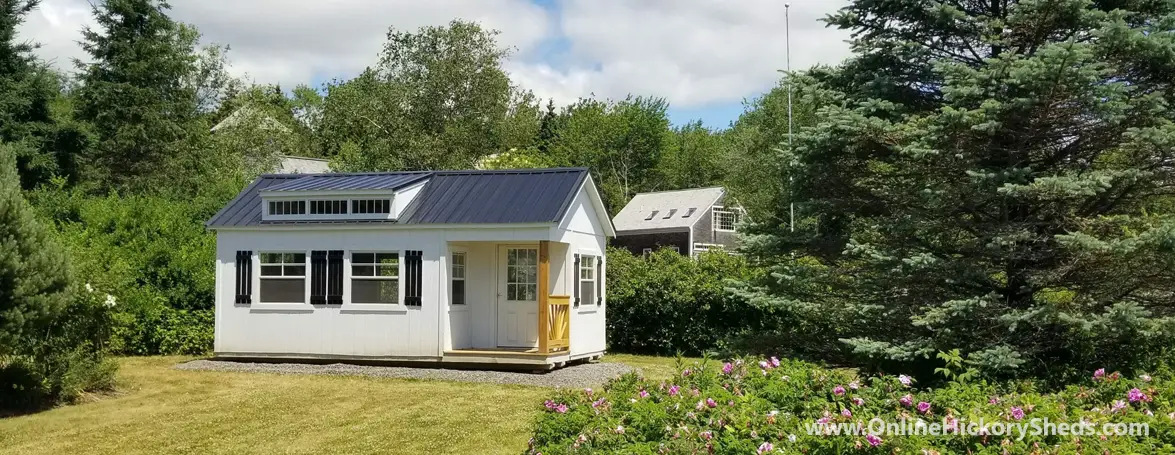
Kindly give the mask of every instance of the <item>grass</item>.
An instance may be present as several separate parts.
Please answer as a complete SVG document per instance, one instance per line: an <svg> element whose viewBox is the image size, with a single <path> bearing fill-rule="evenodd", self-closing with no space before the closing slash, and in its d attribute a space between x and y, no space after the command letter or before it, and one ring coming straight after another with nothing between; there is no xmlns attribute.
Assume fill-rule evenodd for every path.
<svg viewBox="0 0 1175 455"><path fill-rule="evenodd" d="M195 371L176 370L172 366L188 359L179 357L120 358L119 393L82 404L62 407L31 415L0 419L0 454L84 454L225 453L324 454L375 453L483 454L520 453L525 449L531 425L549 388L380 378ZM674 359L610 354L604 361L621 362L643 369L648 377L666 377L672 373Z"/></svg>
<svg viewBox="0 0 1175 455"><path fill-rule="evenodd" d="M666 379L675 374L676 370L676 363L677 359L672 357L664 357L646 356L626 354L609 354L603 358L603 362L623 363L641 369L642 373L648 378L653 379ZM694 358L685 357L681 359L687 364L697 361L701 361L701 358Z"/></svg>

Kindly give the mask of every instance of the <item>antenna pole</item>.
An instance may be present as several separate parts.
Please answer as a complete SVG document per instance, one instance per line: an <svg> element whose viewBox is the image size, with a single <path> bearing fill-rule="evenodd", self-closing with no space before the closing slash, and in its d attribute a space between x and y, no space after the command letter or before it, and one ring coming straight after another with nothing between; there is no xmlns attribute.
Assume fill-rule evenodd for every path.
<svg viewBox="0 0 1175 455"><path fill-rule="evenodd" d="M793 124L792 107L792 90L791 77L790 54L790 4L785 3L785 41L787 92L788 92L787 105L788 126L787 143L790 150L792 143ZM791 232L794 232L795 212L794 196L789 188L789 202L790 208L789 228ZM793 180L789 175L789 183Z"/></svg>

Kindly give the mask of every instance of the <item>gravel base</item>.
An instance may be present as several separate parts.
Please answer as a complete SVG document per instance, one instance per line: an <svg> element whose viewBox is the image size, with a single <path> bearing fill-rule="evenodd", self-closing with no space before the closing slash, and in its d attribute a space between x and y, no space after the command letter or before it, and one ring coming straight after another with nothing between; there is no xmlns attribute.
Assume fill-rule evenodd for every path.
<svg viewBox="0 0 1175 455"><path fill-rule="evenodd" d="M588 363L566 367L543 373L537 373L429 368L393 367L344 364L259 363L206 360L196 360L176 365L177 370L195 370L289 374L340 375L356 375L378 377L446 380L450 381L510 384L549 387L578 388L598 386L610 379L634 370L630 366L617 363Z"/></svg>

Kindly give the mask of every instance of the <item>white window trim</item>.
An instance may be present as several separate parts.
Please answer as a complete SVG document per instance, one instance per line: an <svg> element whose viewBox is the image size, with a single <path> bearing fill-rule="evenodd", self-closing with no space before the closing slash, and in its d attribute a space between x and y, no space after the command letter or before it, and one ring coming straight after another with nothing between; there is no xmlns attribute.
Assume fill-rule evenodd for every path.
<svg viewBox="0 0 1175 455"><path fill-rule="evenodd" d="M314 308L308 304L311 290L309 278L310 268L310 250L260 250L254 252L252 257L253 267L253 288L256 294L251 309L268 309L273 310ZM303 302L262 302L261 285L262 276L261 271L262 263L261 258L262 254L305 254L303 263L305 270L302 279L304 283ZM273 279L284 279L275 277Z"/></svg>
<svg viewBox="0 0 1175 455"><path fill-rule="evenodd" d="M448 269L446 274L447 282L446 290L448 297L448 301L449 311L460 313L470 311L470 304L469 300L470 294L469 282L468 278L469 272L469 257L467 249L459 247L450 247L450 258L447 265ZM466 299L466 304L453 304L452 285L453 278L452 273L453 262L452 258L454 254L461 254L465 256L465 276L462 280L466 283L465 295Z"/></svg>
<svg viewBox="0 0 1175 455"><path fill-rule="evenodd" d="M737 209L727 209L723 206L712 206L711 213L712 218L711 220L713 228L717 232L737 232L737 226L740 221L740 219L743 215L742 211ZM720 227L721 225L718 220L720 212L725 213L730 213L736 216L735 218L732 229L724 229Z"/></svg>
<svg viewBox="0 0 1175 455"><path fill-rule="evenodd" d="M368 312L391 313L407 313L408 308L404 303L405 284L403 279L404 273L404 251L398 250L362 249L358 250L347 250L344 256L344 301L339 310L343 312ZM394 304L368 303L353 303L352 284L353 280L352 271L352 255L355 253L365 254L370 253L394 253L398 255L398 303Z"/></svg>
<svg viewBox="0 0 1175 455"><path fill-rule="evenodd" d="M598 312L604 305L597 305L596 302L587 302L581 301L578 310L578 314L589 314ZM603 257L604 255L598 251L594 250L578 250L581 261L581 266L585 257L591 257L594 262L597 257ZM594 270L594 275L597 280L601 280L603 269L593 264ZM577 293L582 300L581 291L577 288L573 294L573 298ZM572 283L578 283L582 285L583 280L579 279L573 279ZM574 278L579 277L580 270L576 269ZM596 288L602 291L605 286L601 285ZM600 292L601 297L606 295L606 292ZM602 300L606 304L606 297ZM574 267L574 260L571 265Z"/></svg>

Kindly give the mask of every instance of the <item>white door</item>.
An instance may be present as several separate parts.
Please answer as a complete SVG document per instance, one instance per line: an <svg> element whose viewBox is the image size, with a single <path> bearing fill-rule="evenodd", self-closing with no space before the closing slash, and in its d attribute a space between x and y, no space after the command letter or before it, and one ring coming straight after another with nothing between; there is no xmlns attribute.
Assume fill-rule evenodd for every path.
<svg viewBox="0 0 1175 455"><path fill-rule="evenodd" d="M497 316L497 331L498 345L504 347L537 347L538 315L538 288L537 284L538 272L538 248L501 246L499 250L500 269L499 274Z"/></svg>

